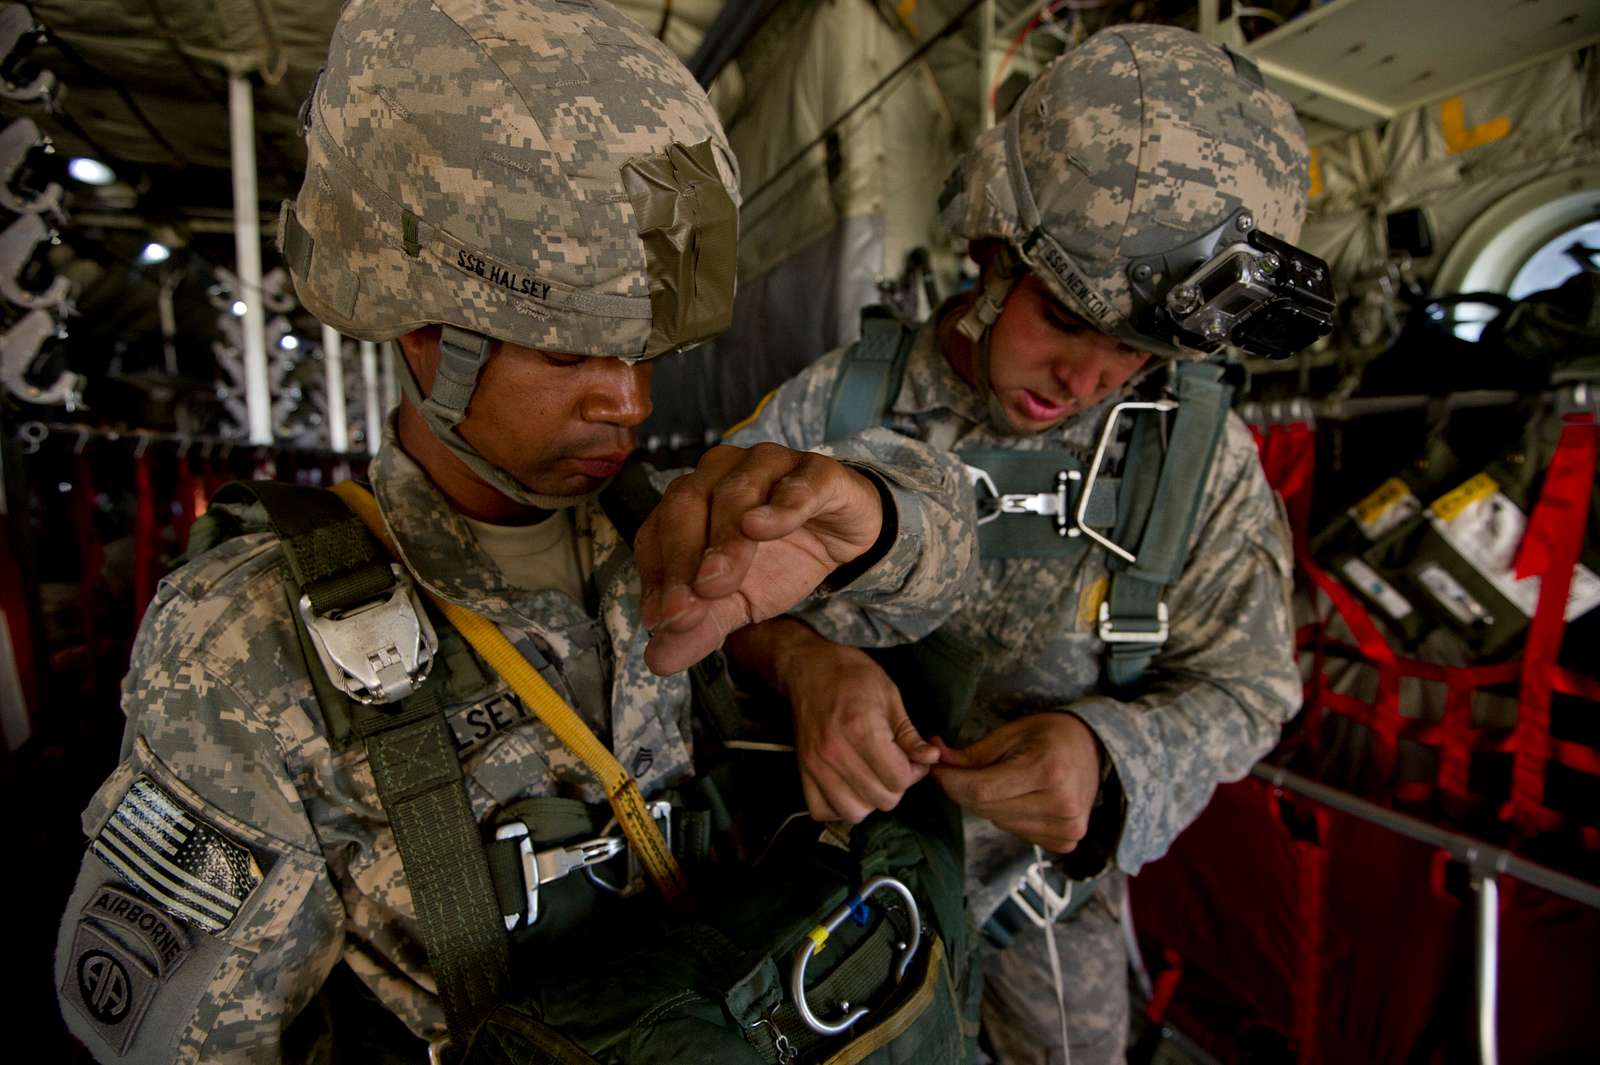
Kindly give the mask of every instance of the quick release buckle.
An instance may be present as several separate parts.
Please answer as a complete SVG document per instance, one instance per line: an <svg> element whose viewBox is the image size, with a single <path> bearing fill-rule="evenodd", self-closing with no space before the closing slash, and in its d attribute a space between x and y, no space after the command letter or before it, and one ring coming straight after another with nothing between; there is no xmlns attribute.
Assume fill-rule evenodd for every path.
<svg viewBox="0 0 1600 1065"><path fill-rule="evenodd" d="M988 490L988 498L996 499L996 509L977 518L977 525L987 524L1006 514L1030 514L1053 517L1058 535L1065 537L1081 536L1081 531L1070 519L1068 497L1070 484L1083 480L1080 471L1064 469L1056 474L1056 492L1034 493L1001 493L988 472L979 467L966 465L968 479L976 491L979 486Z"/></svg>
<svg viewBox="0 0 1600 1065"><path fill-rule="evenodd" d="M334 684L357 702L369 705L391 703L413 694L428 676L439 642L408 574L398 565L390 564L395 583L386 595L356 606L319 615L314 612L309 594L302 594L297 607L322 664Z"/></svg>
<svg viewBox="0 0 1600 1065"><path fill-rule="evenodd" d="M1164 644L1170 635L1168 607L1164 601L1158 603L1156 616L1157 626L1156 630L1128 630L1116 628L1110 614L1109 604L1103 601L1100 605L1098 616L1098 636L1104 643L1133 643Z"/></svg>
<svg viewBox="0 0 1600 1065"><path fill-rule="evenodd" d="M536 851L527 825L519 821L500 826L495 833L496 840L518 839L518 854L525 888L526 908L524 913L502 914L506 930L513 931L520 925L528 927L536 923L539 916L539 889L541 885L564 877L580 869L585 869L615 857L628 847L625 837L600 837L573 844L548 848Z"/></svg>

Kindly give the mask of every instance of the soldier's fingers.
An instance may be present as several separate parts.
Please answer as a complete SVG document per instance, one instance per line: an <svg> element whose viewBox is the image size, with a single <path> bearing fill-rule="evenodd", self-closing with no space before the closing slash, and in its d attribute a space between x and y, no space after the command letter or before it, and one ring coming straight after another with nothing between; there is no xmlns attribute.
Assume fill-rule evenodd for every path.
<svg viewBox="0 0 1600 1065"><path fill-rule="evenodd" d="M1025 795L1036 790L1033 782L1010 765L986 766L979 768L962 768L947 766L942 763L931 770L951 800L965 808L989 806Z"/></svg>
<svg viewBox="0 0 1600 1065"><path fill-rule="evenodd" d="M824 823L841 820L840 815L826 798L808 771L802 767L801 777L802 789L809 813L814 820Z"/></svg>
<svg viewBox="0 0 1600 1065"><path fill-rule="evenodd" d="M824 515L835 520L861 550L870 545L882 524L881 505L877 491L863 475L826 456L803 452L792 470L772 485L766 505L750 510L740 527L743 533L756 541L781 539Z"/></svg>
<svg viewBox="0 0 1600 1065"><path fill-rule="evenodd" d="M861 760L870 772L878 799L875 805L884 810L892 809L906 790L925 776L928 770L926 765L912 762L901 749L886 737L881 742L864 745L860 751ZM882 805L885 800L889 805Z"/></svg>
<svg viewBox="0 0 1600 1065"><path fill-rule="evenodd" d="M636 537L635 552L648 558L649 575L641 568L641 595L651 600L651 629L667 624L694 606L696 597L690 589L706 548L712 487L739 461L742 453L737 449L720 447L708 452L696 469L672 482Z"/></svg>
<svg viewBox="0 0 1600 1065"><path fill-rule="evenodd" d="M817 764L811 767L812 776L822 796L838 815L837 819L852 824L860 823L875 807L865 800L847 780L830 766Z"/></svg>
<svg viewBox="0 0 1600 1065"><path fill-rule="evenodd" d="M694 587L697 594L710 598L731 594L740 586L754 560L758 544L741 531L744 517L753 510L767 505L775 484L781 483L802 460L803 454L775 444L757 444L742 455L740 461L725 470L710 489L707 550L696 572Z"/></svg>

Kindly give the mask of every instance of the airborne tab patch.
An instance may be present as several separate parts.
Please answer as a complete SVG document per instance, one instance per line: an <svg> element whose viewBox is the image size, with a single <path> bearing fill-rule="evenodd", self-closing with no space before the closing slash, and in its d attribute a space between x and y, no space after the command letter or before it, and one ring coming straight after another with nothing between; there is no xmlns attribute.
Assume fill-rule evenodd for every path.
<svg viewBox="0 0 1600 1065"><path fill-rule="evenodd" d="M264 877L253 853L188 809L147 775L137 777L93 842L91 850L127 882L151 898L168 913L191 922L208 932L217 933L227 928Z"/></svg>

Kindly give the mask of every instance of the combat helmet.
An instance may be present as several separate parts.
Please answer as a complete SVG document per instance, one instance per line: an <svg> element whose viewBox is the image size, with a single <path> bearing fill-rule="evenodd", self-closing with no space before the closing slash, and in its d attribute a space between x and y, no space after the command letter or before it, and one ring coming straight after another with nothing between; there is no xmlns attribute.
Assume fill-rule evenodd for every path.
<svg viewBox="0 0 1600 1065"><path fill-rule="evenodd" d="M341 12L323 69L302 114L309 164L299 196L280 213L280 239L300 300L318 319L351 337L382 342L429 324L443 325L440 369L426 401L409 367L400 382L435 434L475 472L515 500L554 506L481 457L457 432L494 339L564 353L643 360L698 343L724 330L730 322L735 282L738 188L737 165L706 93L664 45L602 0L350 0Z"/></svg>
<svg viewBox="0 0 1600 1065"><path fill-rule="evenodd" d="M1137 349L1172 358L1205 358L1227 342L1269 357L1299 350L1331 328L1332 296L1326 263L1294 247L1305 214L1309 151L1290 103L1267 88L1249 59L1176 27L1132 24L1105 29L1051 64L1024 92L1003 122L985 132L953 171L941 200L942 221L967 241L1003 241L999 267L988 271L984 290L960 328L986 352L987 333L1006 294L1027 269L1037 273L1057 298L1087 323Z"/></svg>

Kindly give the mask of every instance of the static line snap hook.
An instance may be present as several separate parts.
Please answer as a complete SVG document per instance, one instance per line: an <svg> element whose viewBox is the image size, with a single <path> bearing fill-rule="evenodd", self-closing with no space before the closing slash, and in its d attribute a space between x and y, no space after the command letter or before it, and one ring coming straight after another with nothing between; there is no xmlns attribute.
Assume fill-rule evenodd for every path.
<svg viewBox="0 0 1600 1065"><path fill-rule="evenodd" d="M908 943L899 953L894 972L895 982L903 980L907 970L920 945L921 935L920 913L915 898L901 881L887 876L879 876L871 879L854 895L833 911L825 921L811 930L796 956L791 971L789 987L791 997L802 1020L808 1027L822 1035L836 1035L846 1031L870 1011L865 1007L841 1003L842 1016L835 1022L821 1020L811 1009L806 997L805 975L809 959L820 951L831 933L854 914L864 901L880 890L887 890L900 897L908 911L912 932Z"/></svg>

